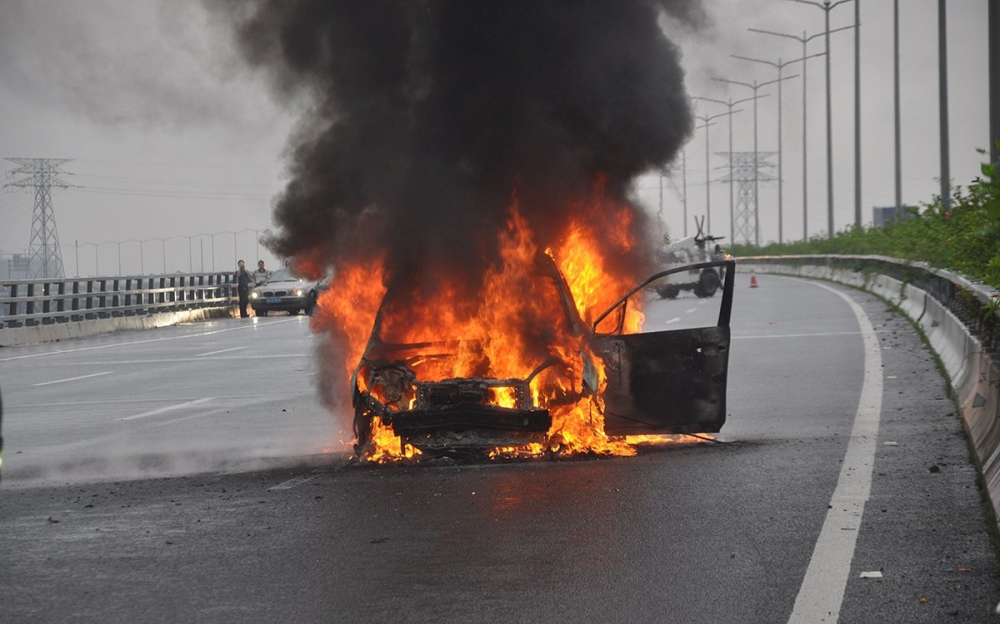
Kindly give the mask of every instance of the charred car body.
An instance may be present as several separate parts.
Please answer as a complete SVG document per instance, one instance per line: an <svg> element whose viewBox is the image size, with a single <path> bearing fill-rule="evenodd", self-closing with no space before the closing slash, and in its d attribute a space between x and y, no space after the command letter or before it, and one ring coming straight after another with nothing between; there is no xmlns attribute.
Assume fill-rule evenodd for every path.
<svg viewBox="0 0 1000 624"><path fill-rule="evenodd" d="M463 377L429 381L419 379L416 371L424 362L450 359L459 345L457 340L400 344L387 341L382 332L383 310L378 311L369 343L352 377L356 452L360 457L370 451L376 423L389 426L404 448L409 445L423 452L489 448L538 442L551 448L559 442L548 437L553 420L549 410L589 396L604 415L604 432L609 436L718 432L726 418L726 393L734 265L732 259L708 262L662 270L628 291L590 326L581 319L565 281L552 260L546 256L535 264L539 279L549 280L561 304L563 320L578 346L583 365L574 369L578 377L571 385L576 390L550 400L540 408L530 389L534 379L552 367L566 367L566 362L553 352L524 378ZM641 297L657 283L679 272L724 269L723 300L714 326L633 334L623 333L626 311L634 297ZM602 359L607 383L600 384L594 358Z"/></svg>

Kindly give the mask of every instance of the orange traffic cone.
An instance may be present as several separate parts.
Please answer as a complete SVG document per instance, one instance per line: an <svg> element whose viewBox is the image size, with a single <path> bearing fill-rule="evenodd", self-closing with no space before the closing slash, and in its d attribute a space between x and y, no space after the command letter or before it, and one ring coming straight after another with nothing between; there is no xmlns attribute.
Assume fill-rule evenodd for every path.
<svg viewBox="0 0 1000 624"><path fill-rule="evenodd" d="M757 280L755 275L753 273L751 276L750 288L757 288L758 286Z"/></svg>

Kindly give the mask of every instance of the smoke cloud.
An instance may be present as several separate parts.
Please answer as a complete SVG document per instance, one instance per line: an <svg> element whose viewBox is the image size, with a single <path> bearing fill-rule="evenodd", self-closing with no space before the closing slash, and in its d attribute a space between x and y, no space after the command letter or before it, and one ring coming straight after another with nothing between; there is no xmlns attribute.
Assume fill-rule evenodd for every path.
<svg viewBox="0 0 1000 624"><path fill-rule="evenodd" d="M670 17L694 25L702 16L699 6L690 0L495 0L459 1L365 0L261 0L253 4L224 0L211 4L237 23L237 38L250 64L267 72L277 93L291 101L305 96L311 104L289 148L290 181L274 208L279 230L268 244L283 257L307 254L333 266L386 254L388 275L413 280L462 267L472 280L495 258L496 232L505 224L513 197L543 248L553 240L578 202L591 196L598 176L605 182L604 194L628 205L630 184L637 175L669 162L691 132L692 120L677 48L665 37L659 21ZM636 233L647 231L642 211L636 208Z"/></svg>

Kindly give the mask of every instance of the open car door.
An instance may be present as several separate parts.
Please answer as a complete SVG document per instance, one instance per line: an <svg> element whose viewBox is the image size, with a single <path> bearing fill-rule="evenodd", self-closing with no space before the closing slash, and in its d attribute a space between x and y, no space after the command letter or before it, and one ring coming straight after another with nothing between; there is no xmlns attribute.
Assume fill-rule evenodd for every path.
<svg viewBox="0 0 1000 624"><path fill-rule="evenodd" d="M611 436L656 434L718 432L726 421L726 397L731 315L735 266L735 260L720 260L672 268L653 275L627 293L594 322L594 348L605 363L607 384L602 396L605 406L605 432ZM696 326L687 328L677 322L678 329L665 329L681 319L685 312L693 313L706 308L716 289L709 296L700 292L697 296L651 302L643 309L650 331L634 334L622 334L626 308L635 297L651 297L651 293L671 275L682 273L704 276L717 285L722 282L722 295L717 320L711 307L712 316L693 321ZM676 305L675 309L653 310L658 313L652 319L649 307ZM693 318L698 314L688 314L684 319Z"/></svg>

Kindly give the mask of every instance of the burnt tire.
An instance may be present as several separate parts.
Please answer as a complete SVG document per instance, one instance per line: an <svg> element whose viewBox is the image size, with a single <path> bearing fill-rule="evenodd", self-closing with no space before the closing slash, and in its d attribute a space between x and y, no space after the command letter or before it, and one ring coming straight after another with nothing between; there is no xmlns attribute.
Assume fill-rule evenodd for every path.
<svg viewBox="0 0 1000 624"><path fill-rule="evenodd" d="M698 283L694 290L695 294L701 298L705 298L712 297L718 289L721 281L717 272L711 269L704 269L700 275Z"/></svg>

